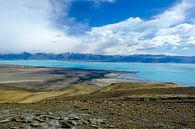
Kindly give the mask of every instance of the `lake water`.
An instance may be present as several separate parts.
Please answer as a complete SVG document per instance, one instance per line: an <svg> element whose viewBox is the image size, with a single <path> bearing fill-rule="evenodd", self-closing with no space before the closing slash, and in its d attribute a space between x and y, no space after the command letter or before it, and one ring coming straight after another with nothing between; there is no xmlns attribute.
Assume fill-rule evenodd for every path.
<svg viewBox="0 0 195 129"><path fill-rule="evenodd" d="M0 64L14 64L19 65L38 66L55 67L72 68L87 69L102 70L106 70L127 71L134 71L138 72L137 76L149 81L162 82L173 82L179 84L190 86L195 86L195 64L186 64L166 63L128 63L108 62L73 62L69 61L67 62L63 61L39 60L15 60L11 61L5 60L7 61L0 61Z"/></svg>

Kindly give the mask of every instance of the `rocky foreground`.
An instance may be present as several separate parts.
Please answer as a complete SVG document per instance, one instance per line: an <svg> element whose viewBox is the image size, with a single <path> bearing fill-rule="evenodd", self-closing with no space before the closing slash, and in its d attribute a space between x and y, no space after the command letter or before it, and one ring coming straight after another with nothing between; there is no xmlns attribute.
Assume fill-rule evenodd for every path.
<svg viewBox="0 0 195 129"><path fill-rule="evenodd" d="M91 93L82 95L68 97L64 95L40 101L40 102L25 104L13 103L0 105L0 128L5 129L17 129L21 128L26 129L63 129L129 129L136 128L134 129L154 128L160 129L164 128L171 129L195 129L195 89L175 86L172 84L160 84L126 83L122 84L114 84L110 86L102 88Z"/></svg>

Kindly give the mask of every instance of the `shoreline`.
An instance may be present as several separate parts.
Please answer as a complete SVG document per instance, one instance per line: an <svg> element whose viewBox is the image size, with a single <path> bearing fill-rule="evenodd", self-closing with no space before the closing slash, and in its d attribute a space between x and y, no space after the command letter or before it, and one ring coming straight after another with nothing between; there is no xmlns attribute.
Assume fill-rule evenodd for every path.
<svg viewBox="0 0 195 129"><path fill-rule="evenodd" d="M104 70L96 69L78 68L67 68L60 66L62 67L58 66L60 67L54 66L36 66L30 65L10 64L0 64L0 67L4 66L5 67L20 67L35 68L42 68L57 69L63 69L72 70L87 71L100 71L107 72L108 74L113 72L114 73L121 74L115 79L122 79L126 81L124 82L132 82L130 81L135 82L143 82L164 83L173 83L177 85L182 85L186 87L194 87L191 85L185 84L181 84L173 82L167 81L161 82L163 81L155 81L147 80L141 77L140 77L137 75L138 71L126 71L120 70L122 71L116 70ZM128 74L132 75L133 78L129 78L124 76L123 77L119 76L122 74L123 75L127 74L125 75L129 75ZM104 78L104 76L101 77ZM53 61L52 59L51 61Z"/></svg>
<svg viewBox="0 0 195 129"><path fill-rule="evenodd" d="M67 71L67 72L72 71L90 72L92 73L95 72L100 72L104 73L97 77L90 77L82 80L85 81L96 79L115 79L120 81L118 82L149 82L137 76L137 72L135 71L124 71L106 70L100 70L90 69L72 68L56 67L38 66L24 65L20 65L0 64L0 68L15 68L34 69L48 69L50 72L50 70L52 71L48 74L57 74L61 75L66 74L66 69ZM27 79L29 80L22 80L16 81L18 80L12 81L1 81L0 79L0 84L9 83L9 82L12 83L29 82L42 82L44 81L40 79L36 80L31 80ZM116 80L115 82L117 82Z"/></svg>
<svg viewBox="0 0 195 129"><path fill-rule="evenodd" d="M131 73L135 73L137 76L137 78L140 78L145 81L150 82L162 83L171 82L175 83L179 85L183 85L187 87L190 87L195 86L195 82L192 77L195 76L195 73L191 72L195 69L195 64L190 65L170 63L168 64L157 63L159 64L153 63L150 64L146 63L129 63L123 64L119 62L118 63L108 62L96 62L98 63L90 62L79 62L63 61L46 60L42 61L38 60L13 60L10 62L5 62L3 63L12 64L16 64L28 67L38 67L43 68L41 67L50 68L63 68L75 70L82 70L91 71L95 70L102 71L106 71L121 72L126 73L124 72ZM0 60L0 64L4 62L3 61L1 62ZM190 71L187 69L191 69Z"/></svg>

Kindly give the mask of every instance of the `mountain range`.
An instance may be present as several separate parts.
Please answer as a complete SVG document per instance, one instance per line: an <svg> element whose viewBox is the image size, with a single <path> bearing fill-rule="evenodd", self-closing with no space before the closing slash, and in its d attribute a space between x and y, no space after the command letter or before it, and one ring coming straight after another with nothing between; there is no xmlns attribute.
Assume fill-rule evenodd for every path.
<svg viewBox="0 0 195 129"><path fill-rule="evenodd" d="M32 53L22 52L24 53L12 54L0 54L0 60L55 60L74 61L91 61L110 62L134 62L153 63L195 63L195 56L179 56L161 55L155 55L143 54L137 55L139 54L133 55L104 55L90 54L72 53L63 53L59 54L45 53Z"/></svg>

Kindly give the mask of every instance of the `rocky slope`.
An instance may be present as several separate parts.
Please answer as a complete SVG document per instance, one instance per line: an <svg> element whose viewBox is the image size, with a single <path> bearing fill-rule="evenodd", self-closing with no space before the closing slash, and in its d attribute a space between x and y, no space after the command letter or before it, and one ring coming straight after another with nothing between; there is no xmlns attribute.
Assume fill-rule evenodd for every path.
<svg viewBox="0 0 195 129"><path fill-rule="evenodd" d="M191 129L195 128L195 89L182 87L172 84L137 83L118 83L99 89L87 94L70 96L64 95L47 99L34 103L19 104L15 103L5 104L0 104L0 128L5 129L10 128L15 129L19 128L32 129L36 128L41 129L112 129L129 129L133 128L138 129L149 129L153 128L158 129L166 128L171 129Z"/></svg>

